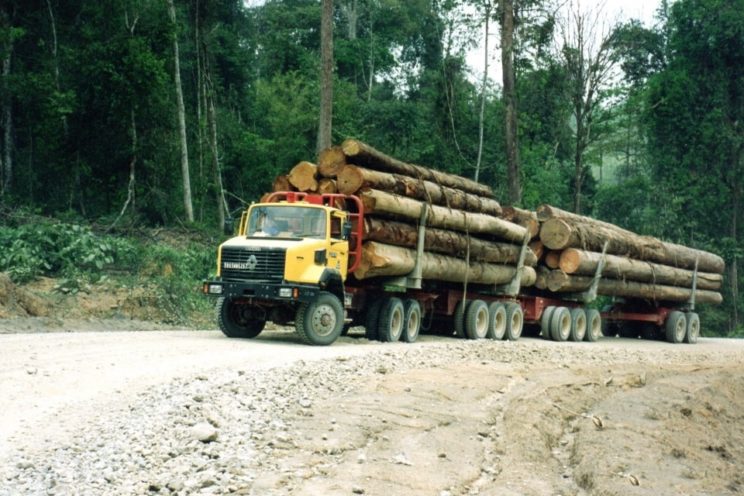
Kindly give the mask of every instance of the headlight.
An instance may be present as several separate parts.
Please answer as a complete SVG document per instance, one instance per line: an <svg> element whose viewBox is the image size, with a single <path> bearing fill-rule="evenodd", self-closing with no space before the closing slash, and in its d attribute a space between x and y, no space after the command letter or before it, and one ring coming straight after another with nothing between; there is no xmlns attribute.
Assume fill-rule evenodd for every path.
<svg viewBox="0 0 744 496"><path fill-rule="evenodd" d="M292 297L292 288L288 287L284 287L279 289L279 296L282 297L288 298Z"/></svg>
<svg viewBox="0 0 744 496"><path fill-rule="evenodd" d="M208 290L210 294L222 294L223 290L223 286L218 284L210 284Z"/></svg>

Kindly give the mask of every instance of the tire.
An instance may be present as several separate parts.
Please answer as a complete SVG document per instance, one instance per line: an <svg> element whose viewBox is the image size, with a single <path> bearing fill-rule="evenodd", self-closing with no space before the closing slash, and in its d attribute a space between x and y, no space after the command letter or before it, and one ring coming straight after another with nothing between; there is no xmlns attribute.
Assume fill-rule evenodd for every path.
<svg viewBox="0 0 744 496"><path fill-rule="evenodd" d="M378 325L380 310L383 300L378 298L376 299L368 305L364 323L365 331L365 336L369 341L378 340Z"/></svg>
<svg viewBox="0 0 744 496"><path fill-rule="evenodd" d="M694 312L688 312L687 315L687 321L686 332L684 342L689 344L693 344L697 343L700 333L700 319L698 314Z"/></svg>
<svg viewBox="0 0 744 496"><path fill-rule="evenodd" d="M602 335L602 320L599 311L595 309L585 309L586 316L587 328L584 338L586 341L593 342L597 341Z"/></svg>
<svg viewBox="0 0 744 496"><path fill-rule="evenodd" d="M232 338L246 338L250 339L258 336L264 328L266 323L265 312L261 311L255 307L237 304L231 299L220 297L216 303L216 318L219 328L225 336Z"/></svg>
<svg viewBox="0 0 744 496"><path fill-rule="evenodd" d="M401 338L402 342L411 343L415 342L421 329L422 317L421 307L417 300L411 299L407 299L404 303L404 323Z"/></svg>
<svg viewBox="0 0 744 496"><path fill-rule="evenodd" d="M586 334L587 328L586 312L581 308L575 308L570 311L571 321L570 335L569 337L571 341L577 342L581 342Z"/></svg>
<svg viewBox="0 0 744 496"><path fill-rule="evenodd" d="M465 301L462 300L457 303L453 317L454 329L455 336L462 338L466 337L464 328L465 318Z"/></svg>
<svg viewBox="0 0 744 496"><path fill-rule="evenodd" d="M524 323L524 317L522 307L517 303L506 303L506 338L511 341L517 341L521 335Z"/></svg>
<svg viewBox="0 0 744 496"><path fill-rule="evenodd" d="M484 339L488 333L489 321L488 305L483 300L473 300L468 306L465 316L465 330L466 336L470 339Z"/></svg>
<svg viewBox="0 0 744 496"><path fill-rule="evenodd" d="M506 331L506 309L504 304L500 302L493 302L488 306L489 316L489 324L487 334L487 338L495 340L501 340L504 338Z"/></svg>
<svg viewBox="0 0 744 496"><path fill-rule="evenodd" d="M384 300L381 307L378 325L378 338L384 342L395 342L399 340L403 332L405 312L402 301L396 297L391 297Z"/></svg>
<svg viewBox="0 0 744 496"><path fill-rule="evenodd" d="M314 301L302 303L298 309L295 320L296 331L305 344L326 346L332 344L341 334L344 324L344 309L339 299L333 294L326 292L320 292Z"/></svg>
<svg viewBox="0 0 744 496"><path fill-rule="evenodd" d="M554 341L565 341L569 338L571 330L571 315L569 309L565 307L557 307L552 314L550 321L550 332L551 336Z"/></svg>
<svg viewBox="0 0 744 496"><path fill-rule="evenodd" d="M685 338L687 330L687 320L684 313L676 310L670 312L665 323L665 329L666 339L668 342L678 344L683 342Z"/></svg>
<svg viewBox="0 0 744 496"><path fill-rule="evenodd" d="M555 310L556 306L549 306L544 309L540 319L540 324L541 334L543 338L548 340L552 339L550 331L550 323L552 315Z"/></svg>

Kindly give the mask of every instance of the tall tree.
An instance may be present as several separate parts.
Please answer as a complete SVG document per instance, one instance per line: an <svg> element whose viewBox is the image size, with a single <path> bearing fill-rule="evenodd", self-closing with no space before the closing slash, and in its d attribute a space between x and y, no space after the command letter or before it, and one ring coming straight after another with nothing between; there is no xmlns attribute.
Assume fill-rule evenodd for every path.
<svg viewBox="0 0 744 496"><path fill-rule="evenodd" d="M186 125L185 110L180 70L180 61L178 37L178 26L175 8L173 0L168 0L168 11L173 31L174 80L175 91L177 98L177 109L181 155L181 170L183 190L183 201L187 219L190 223L194 221L193 205L192 200L189 162L187 132Z"/></svg>
<svg viewBox="0 0 744 496"><path fill-rule="evenodd" d="M490 19L493 6L490 0L485 0L482 6L484 10L483 12L484 20L484 36L483 40L484 52L484 63L481 87L479 121L479 132L478 149L474 177L475 182L479 181L479 178L483 153L484 135L484 123L487 94L488 79L489 59L489 51Z"/></svg>
<svg viewBox="0 0 744 496"><path fill-rule="evenodd" d="M333 86L333 0L322 0L321 21L321 48L320 101L319 125L317 145L317 151L319 152L325 148L330 147L332 143Z"/></svg>
<svg viewBox="0 0 744 496"><path fill-rule="evenodd" d="M514 0L501 0L501 37L502 59L503 94L505 106L505 137L507 168L508 194L509 202L513 205L521 203L521 187L518 146L517 102L515 84L514 53Z"/></svg>

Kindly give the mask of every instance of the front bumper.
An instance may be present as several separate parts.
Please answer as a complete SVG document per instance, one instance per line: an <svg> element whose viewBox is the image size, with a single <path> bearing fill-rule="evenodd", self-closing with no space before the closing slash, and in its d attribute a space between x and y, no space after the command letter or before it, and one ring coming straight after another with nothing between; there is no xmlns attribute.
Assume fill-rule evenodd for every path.
<svg viewBox="0 0 744 496"><path fill-rule="evenodd" d="M253 298L281 302L307 302L315 300L320 290L317 286L283 283L244 281L226 281L218 280L203 281L202 292L209 296L233 298Z"/></svg>

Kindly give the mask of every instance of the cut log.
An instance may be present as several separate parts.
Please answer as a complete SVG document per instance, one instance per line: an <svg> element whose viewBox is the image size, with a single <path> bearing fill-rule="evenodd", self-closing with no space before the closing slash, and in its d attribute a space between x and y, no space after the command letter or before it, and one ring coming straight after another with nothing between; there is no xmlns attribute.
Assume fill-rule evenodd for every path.
<svg viewBox="0 0 744 496"><path fill-rule="evenodd" d="M613 225L598 221L586 222L569 217L560 218L554 217L544 222L541 227L540 238L547 248L558 250L572 247L592 251L602 251L604 243L608 242L607 253L635 259L654 262L679 268L694 269L696 258L699 258L699 271L722 274L725 267L723 259L712 253L675 244L663 242L655 238L636 234Z"/></svg>
<svg viewBox="0 0 744 496"><path fill-rule="evenodd" d="M468 266L465 261L457 258L434 254L425 252L422 257L422 277L430 281L465 282L476 284L504 284L510 282L516 273L516 268L512 266L490 264L474 262ZM366 242L363 247L361 264L353 274L359 280L382 276L404 276L410 274L414 268L416 259L416 250L374 242ZM532 267L523 267L521 278L522 286L533 286L537 275Z"/></svg>
<svg viewBox="0 0 744 496"><path fill-rule="evenodd" d="M510 241L521 243L527 232L525 228L494 216L476 213L471 213L440 206L433 206L413 199L376 190L367 190L359 194L364 204L365 211L369 214L385 214L397 216L418 222L424 208L428 208L427 226L436 227L470 233L486 234Z"/></svg>
<svg viewBox="0 0 744 496"><path fill-rule="evenodd" d="M285 191L292 191L297 190L290 183L287 175L279 175L274 179L272 186L272 192Z"/></svg>
<svg viewBox="0 0 744 496"><path fill-rule="evenodd" d="M536 267L536 276L535 287L538 289L543 290L547 289L548 282L548 278L551 271L546 267L541 265Z"/></svg>
<svg viewBox="0 0 744 496"><path fill-rule="evenodd" d="M318 182L318 193L323 194L333 194L338 192L337 187L336 180L328 178L321 178Z"/></svg>
<svg viewBox="0 0 744 496"><path fill-rule="evenodd" d="M511 244L487 241L479 238L467 236L457 232L428 227L426 227L424 250L451 255L465 259L469 248L470 254L470 260L484 262L517 265L522 246ZM383 243L411 248L416 248L418 239L418 227L410 224L371 217L366 217L365 222L365 228L364 239ZM524 265L535 266L538 260L529 249L525 257Z"/></svg>
<svg viewBox="0 0 744 496"><path fill-rule="evenodd" d="M535 238L539 233L540 227L536 213L531 211L512 206L502 207L502 218L509 221L513 222L526 228L531 235L531 238Z"/></svg>
<svg viewBox="0 0 744 496"><path fill-rule="evenodd" d="M315 192L318 188L318 183L316 179L317 171L317 166L311 162L301 161L292 168L288 176L288 179L291 185L295 187L298 191L305 192Z"/></svg>
<svg viewBox="0 0 744 496"><path fill-rule="evenodd" d="M492 192L489 187L468 179L418 165L406 163L389 156L357 140L348 139L341 144L345 155L351 159L349 161L372 169L404 175L419 179L425 180L485 197L492 197Z"/></svg>
<svg viewBox="0 0 744 496"><path fill-rule="evenodd" d="M544 245L541 240L537 239L530 242L529 245L530 250L534 253L538 260L542 259L545 252Z"/></svg>
<svg viewBox="0 0 744 496"><path fill-rule="evenodd" d="M421 180L398 174L383 172L347 164L338 174L338 184L339 192L350 195L364 189L375 189L397 194L439 205L466 211L501 216L502 209L498 201L437 184L430 181Z"/></svg>
<svg viewBox="0 0 744 496"><path fill-rule="evenodd" d="M621 279L690 288L692 287L693 271L611 255L607 255L603 272L603 276L615 279ZM567 274L588 275L594 275L602 254L572 248L562 251L559 268ZM721 288L723 275L702 272L698 272L697 289L717 290Z"/></svg>
<svg viewBox="0 0 744 496"><path fill-rule="evenodd" d="M554 251L550 250L552 251L548 251L544 258L544 263L548 268L553 269L558 269L560 265L560 261L561 251Z"/></svg>
<svg viewBox="0 0 744 496"><path fill-rule="evenodd" d="M335 178L346 163L346 157L340 146L334 146L321 151L318 158L318 172L322 177L331 178Z"/></svg>
<svg viewBox="0 0 744 496"><path fill-rule="evenodd" d="M690 299L691 289L671 286L611 279L600 279L597 292L601 295L626 297L665 302L684 302ZM592 277L568 275L558 269L550 273L548 277L548 289L554 292L578 292L587 290L591 285ZM723 296L718 292L707 290L697 290L696 295L696 303L720 304Z"/></svg>

